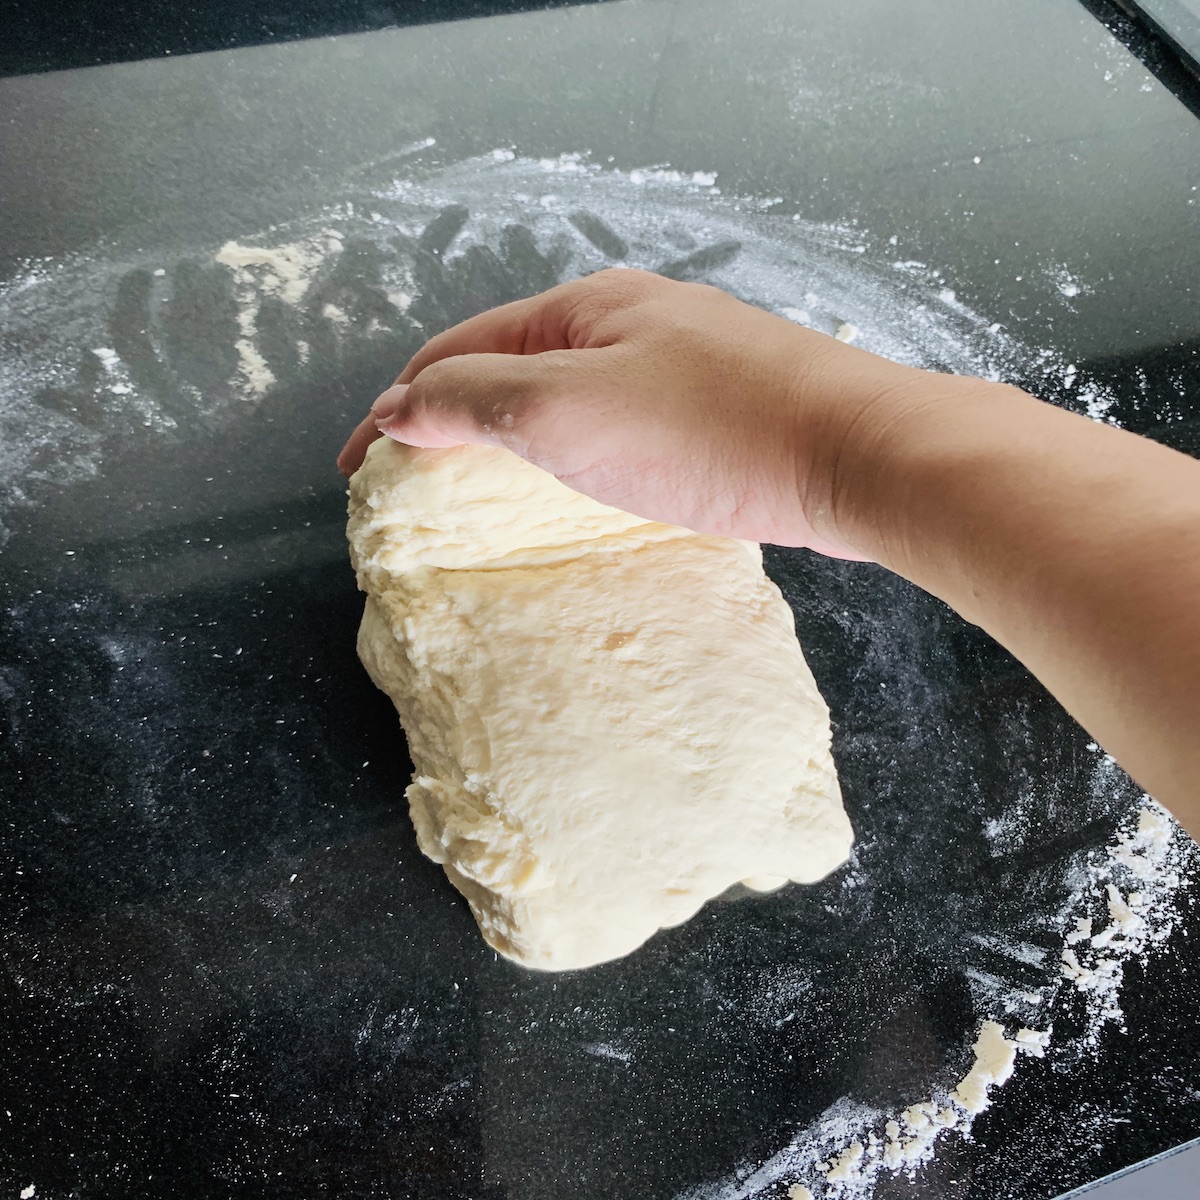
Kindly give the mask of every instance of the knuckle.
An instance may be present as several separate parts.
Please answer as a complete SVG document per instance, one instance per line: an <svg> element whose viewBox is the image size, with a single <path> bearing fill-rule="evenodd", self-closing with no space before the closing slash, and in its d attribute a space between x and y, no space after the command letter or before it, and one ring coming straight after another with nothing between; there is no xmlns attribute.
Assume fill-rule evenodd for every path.
<svg viewBox="0 0 1200 1200"><path fill-rule="evenodd" d="M432 391L440 389L452 381L456 373L455 359L451 358L435 359L422 368L414 381L414 387L419 386L421 391Z"/></svg>
<svg viewBox="0 0 1200 1200"><path fill-rule="evenodd" d="M616 302L641 298L654 278L649 271L643 271L625 266L608 266L605 269L587 277L583 282L587 284L589 293Z"/></svg>
<svg viewBox="0 0 1200 1200"><path fill-rule="evenodd" d="M413 379L418 375L423 375L442 358L441 347L445 345L446 333L442 332L428 339L423 345L411 358L404 368L396 378L395 382L399 383L406 375Z"/></svg>
<svg viewBox="0 0 1200 1200"><path fill-rule="evenodd" d="M420 372L409 391L407 399L416 409L428 412L437 412L460 407L469 392L468 377L457 359L447 358L432 362Z"/></svg>
<svg viewBox="0 0 1200 1200"><path fill-rule="evenodd" d="M690 282L683 285L697 298L709 303L726 303L732 299L727 292L712 284L697 282Z"/></svg>
<svg viewBox="0 0 1200 1200"><path fill-rule="evenodd" d="M545 390L541 372L532 368L543 356L514 356L513 370L508 363L492 363L490 355L462 355L433 364L422 376L431 375L430 386L423 393L426 405L437 412L468 415L484 428L511 427L514 421L523 420Z"/></svg>
<svg viewBox="0 0 1200 1200"><path fill-rule="evenodd" d="M589 281L596 285L606 287L626 287L635 286L640 282L653 279L653 274L639 268L617 266L604 268L588 277Z"/></svg>
<svg viewBox="0 0 1200 1200"><path fill-rule="evenodd" d="M650 272L629 268L607 268L579 281L574 310L578 316L593 326L647 301L667 282Z"/></svg>
<svg viewBox="0 0 1200 1200"><path fill-rule="evenodd" d="M457 326L442 331L429 338L418 353L423 360L429 362L445 361L448 356L445 350L453 345Z"/></svg>

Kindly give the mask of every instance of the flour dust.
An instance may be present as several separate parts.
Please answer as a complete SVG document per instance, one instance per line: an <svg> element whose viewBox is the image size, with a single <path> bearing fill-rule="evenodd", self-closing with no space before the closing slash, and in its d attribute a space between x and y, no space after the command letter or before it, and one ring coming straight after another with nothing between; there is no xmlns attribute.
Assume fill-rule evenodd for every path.
<svg viewBox="0 0 1200 1200"><path fill-rule="evenodd" d="M816 1200L870 1200L886 1177L915 1177L950 1139L970 1138L974 1120L994 1103L1001 1088L1016 1074L1023 1056L1042 1058L1054 1051L1061 1069L1099 1049L1101 1035L1109 1025L1125 1026L1119 997L1124 971L1130 961L1163 946L1182 918L1175 898L1182 883L1200 873L1200 849L1161 806L1145 795L1125 827L1083 871L1061 912L1048 915L1048 924L1059 926L1060 950L1046 975L1046 986L1036 994L1002 986L977 1005L981 1016L968 1070L956 1081L952 1074L932 1084L928 1095L896 1111L883 1111L845 1097L800 1131L778 1153L763 1161L743 1164L731 1177L686 1191L676 1200L750 1200L777 1195L780 1184L788 1185L787 1196ZM1052 1015L1073 1000L1083 1000L1083 1034L1061 1045L1055 1042ZM1094 746L1099 781L1116 779L1117 765ZM1008 946L1011 956L1041 963L1045 956L1035 947ZM1009 837L1003 823L994 823L988 834L1001 846ZM1045 1028L1028 1028L1017 1016L1045 1023Z"/></svg>
<svg viewBox="0 0 1200 1200"><path fill-rule="evenodd" d="M184 442L230 426L324 370L401 362L429 335L483 309L610 266L642 267L677 279L709 281L782 317L910 365L1040 386L1095 419L1107 419L1114 397L1051 349L1031 347L959 300L952 281L935 266L906 257L897 240L848 223L816 223L782 210L781 199L724 195L716 176L656 166L624 173L575 153L536 161L505 149L450 165L422 165L407 149L405 174L337 197L307 216L264 230L246 230L216 246L96 253L33 263L0 287L0 545L8 535L4 519L47 492L104 474L106 461L135 442ZM980 966L969 978L976 1022L956 1070L949 1066L901 1108L890 1112L843 1097L764 1160L743 1163L732 1176L689 1191L679 1200L739 1200L787 1194L805 1200L866 1200L883 1178L918 1172L951 1139L964 1138L1027 1056L1091 1054L1105 1028L1122 1024L1121 989L1126 964L1162 945L1178 921L1177 892L1197 868L1197 849L1148 797L1110 846L1074 868L1066 900L1045 915L1040 941L980 936L979 959L1016 963L1024 983ZM748 1015L782 1029L802 1012L807 981L781 972ZM1053 1016L1066 997L1083 1006L1086 1034L1069 1045L1054 1041ZM1064 263L1044 268L1064 307L1087 289ZM987 838L1004 845L1024 818L1016 810L990 821ZM582 1046L587 1056L626 1064L633 1052L604 1040ZM1095 749L1094 787L1118 791L1116 765ZM851 870L847 890L863 884Z"/></svg>
<svg viewBox="0 0 1200 1200"><path fill-rule="evenodd" d="M433 147L429 139L404 150L410 173L319 207L315 214L264 230L247 230L219 246L95 253L32 262L0 287L0 542L8 536L4 512L36 501L38 492L102 474L106 457L141 438L183 440L235 423L264 398L334 361L407 354L431 333L482 308L609 266L643 267L677 278L712 281L754 304L904 363L994 379L1043 380L1082 410L1103 418L1112 400L1051 351L1029 348L962 302L938 268L903 257L895 238L881 239L854 224L817 223L777 212L781 199L724 196L711 173L654 168L621 172L573 154L542 160L521 159L508 149L446 166L425 168L411 158ZM1048 264L1066 304L1077 286L1063 264Z"/></svg>

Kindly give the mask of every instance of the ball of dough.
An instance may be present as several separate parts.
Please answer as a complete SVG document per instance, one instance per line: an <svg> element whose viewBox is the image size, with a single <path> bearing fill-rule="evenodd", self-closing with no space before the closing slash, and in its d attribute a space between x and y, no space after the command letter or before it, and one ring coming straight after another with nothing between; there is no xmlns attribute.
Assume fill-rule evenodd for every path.
<svg viewBox="0 0 1200 1200"><path fill-rule="evenodd" d="M797 642L791 609L764 573L759 546L649 522L592 502L504 449L475 446L418 451L381 438L351 481L349 537L359 585L367 594L358 651L373 680L392 698L407 736L416 772L406 794L420 846L466 897L487 943L520 964L549 970L582 967L628 954L662 927L685 921L707 900L739 881L761 888L820 879L845 860L853 840L831 757L829 717Z"/></svg>

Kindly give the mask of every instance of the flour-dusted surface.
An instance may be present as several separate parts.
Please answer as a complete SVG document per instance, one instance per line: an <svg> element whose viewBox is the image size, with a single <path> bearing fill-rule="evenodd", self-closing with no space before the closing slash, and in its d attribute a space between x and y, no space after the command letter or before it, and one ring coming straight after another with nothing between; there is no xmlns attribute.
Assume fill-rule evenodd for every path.
<svg viewBox="0 0 1200 1200"><path fill-rule="evenodd" d="M1082 1038L1075 1022L1068 1046L1055 1045L1053 1026L1034 1030L1011 1020L984 1019L972 1048L974 1058L962 1079L934 1089L929 1098L889 1112L840 1100L772 1157L758 1164L748 1164L729 1181L687 1192L687 1200L743 1200L764 1194L777 1182L802 1179L790 1187L802 1196L864 1200L875 1195L878 1186L897 1179L915 1179L939 1152L955 1152L955 1141L971 1137L976 1119L1000 1099L999 1090L1011 1080L1024 1054L1041 1059L1054 1047L1059 1071L1078 1070L1085 1059L1094 1058L1107 1023L1125 1024L1119 998L1124 969L1150 946L1162 946L1174 930L1180 913L1170 898L1181 883L1181 870L1194 874L1200 866L1196 846L1162 808L1148 799L1092 866L1069 900L1071 911L1107 910L1108 922L1100 933L1091 934L1093 918L1080 916L1062 938L1062 976L1084 995ZM1051 984L1042 996L1012 986L1008 995L997 997L996 1011L1032 1013L1040 1000L1043 1019L1065 1008L1079 1018L1080 1008L1061 986ZM1050 955L1033 945L1006 948L1018 960L1042 964ZM1132 890L1128 904L1113 877L1129 888L1146 881L1150 891ZM1089 967L1082 966L1073 947L1086 942Z"/></svg>
<svg viewBox="0 0 1200 1200"><path fill-rule="evenodd" d="M663 169L620 171L573 152L546 159L519 158L507 148L463 162L421 165L437 149L432 140L402 149L413 165L403 176L360 187L303 219L186 252L92 254L33 264L0 287L0 311L9 349L0 364L0 537L5 536L4 509L34 502L48 489L97 476L112 457L139 443L176 445L229 428L275 395L352 364L401 362L428 335L480 310L610 265L639 266L677 278L708 280L779 314L906 363L993 378L1022 379L1099 418L1112 406L1112 391L1051 351L1030 349L995 322L963 304L937 267L903 257L896 236L884 237L850 223L821 223L770 214L776 200L723 195L716 175Z"/></svg>
<svg viewBox="0 0 1200 1200"><path fill-rule="evenodd" d="M937 604L873 570L767 549L767 572L783 588L834 720L834 754L859 840L850 863L827 880L762 896L733 889L624 958L580 973L521 972L483 946L465 904L419 851L398 797L411 777L393 710L366 680L352 644L363 601L345 564L344 489L330 463L343 435L427 334L488 305L621 261L722 285L791 319L922 365L1003 375L1068 405L1196 450L1196 359L1169 347L1195 326L1194 121L1072 0L893 6L633 2L486 22L5 82L5 197L41 190L5 231L41 257L18 264L5 237L2 308L0 650L3 1024L0 1189L68 1195L442 1197L446 1200L670 1200L703 1189L768 1199L872 1195L879 1200L1042 1200L1191 1137L1200 1128L1193 850L1138 791L1005 656ZM953 1099L974 1072L972 1108ZM1164 862L1161 892L1140 881Z"/></svg>
<svg viewBox="0 0 1200 1200"><path fill-rule="evenodd" d="M406 793L419 844L467 898L486 942L525 966L559 970L589 966L630 953L660 928L678 925L735 882L772 890L789 880L813 883L844 862L852 842L829 750L829 717L796 641L791 610L763 573L758 546L643 521L586 499L504 449L477 446L418 452L381 438L352 480L348 535L360 586L368 595L357 647L371 678L394 699L416 768Z"/></svg>
<svg viewBox="0 0 1200 1200"><path fill-rule="evenodd" d="M313 847L332 846L345 816L324 797L369 788L378 771L393 799L407 782L391 722L350 714L333 696L354 694L360 669L330 663L326 631L358 620L354 597L284 582L312 562L331 573L343 561L340 495L296 499L297 454L312 439L333 447L375 387L431 332L488 305L617 261L710 280L788 317L920 365L1037 381L1067 403L1102 417L1114 400L1100 381L1048 351L1033 350L963 305L936 269L908 260L888 236L771 215L769 202L723 194L719 179L660 168L623 173L575 154L522 160L504 149L469 162L421 166L428 144L407 150L405 172L287 227L250 231L175 258L148 251L119 263L102 257L39 265L3 294L10 328L28 331L6 371L8 506L2 519L48 522L40 593L8 607L14 645L42 645L63 671L105 681L95 696L36 700L21 659L3 668L7 709L30 746L31 728L89 729L88 759L77 764L82 796L97 771L128 800L120 826L163 841L162 868L146 867L136 836L127 858L88 841L77 844L81 871L127 885L142 872L166 869L185 859L175 839L212 838L207 806L228 787L226 771L261 781L203 861L228 861L245 838L268 837L279 861L266 909L291 922L289 897L316 869L307 852L291 849L285 796L315 815ZM1109 1078L1129 973L1178 936L1195 866L1191 844L984 641L934 603L872 569L820 561L802 552L769 551L767 572L783 587L836 720L834 746L859 840L848 869L813 887L714 904L582 984L499 983L487 971L472 988L486 1033L467 1033L463 993L393 1005L386 1016L361 1020L363 1044L436 1058L440 1036L485 1037L486 1076L511 1097L513 1113L578 1094L577 1133L562 1136L545 1183L523 1183L528 1200L553 1198L588 1161L615 1197L625 1164L657 1146L652 1187L665 1196L771 1200L780 1189L805 1188L818 1198L925 1194L954 1165L981 1153L988 1115L1028 1111L1031 1086L1069 1111L1075 1082L1095 1066L1099 1091ZM372 866L373 884L359 883L375 908L366 946L397 938L389 968L397 979L426 978L423 956L446 951L472 961L473 929L452 931L398 828L383 839L401 867ZM501 1121L492 1169L528 1180L543 1148L539 1122ZM1033 1133L995 1153L1052 1175L1061 1160ZM51 957L27 975L36 993L74 1002ZM28 777L48 780L74 767L65 733ZM1098 1107L1076 1118L1098 1147L1124 1119ZM440 1088L407 1103L456 1111L479 1091ZM1156 1067L1161 1093L1185 1111L1188 1075ZM226 711L241 711L261 735L215 737ZM104 501L106 475L161 475ZM301 741L301 730L346 730L344 751ZM973 1047L1013 1047L1013 1072L997 1071ZM314 1089L303 1104L347 1120L335 1094ZM213 504L208 517L175 517L181 493ZM188 910L150 907L144 920L175 929ZM327 698L316 717L296 701L310 689ZM182 585L194 599L182 625L172 597ZM244 465L246 438L275 451ZM318 649L290 630L322 630ZM232 595L228 612L203 596Z"/></svg>

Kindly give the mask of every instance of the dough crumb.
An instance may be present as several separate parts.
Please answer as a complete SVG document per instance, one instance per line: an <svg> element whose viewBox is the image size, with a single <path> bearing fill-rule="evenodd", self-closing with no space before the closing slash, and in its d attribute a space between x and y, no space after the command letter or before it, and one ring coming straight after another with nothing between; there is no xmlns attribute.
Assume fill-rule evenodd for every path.
<svg viewBox="0 0 1200 1200"><path fill-rule="evenodd" d="M1004 1084L1011 1076L1015 1066L1017 1043L1006 1039L1002 1025L990 1020L984 1022L974 1046L975 1061L970 1071L958 1085L952 1097L969 1114L978 1115L990 1105L989 1094L990 1088Z"/></svg>

